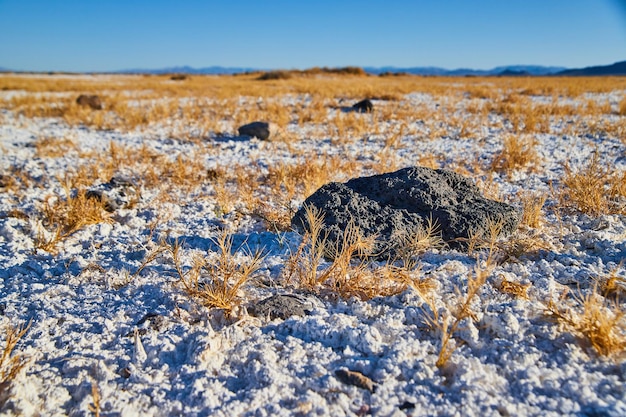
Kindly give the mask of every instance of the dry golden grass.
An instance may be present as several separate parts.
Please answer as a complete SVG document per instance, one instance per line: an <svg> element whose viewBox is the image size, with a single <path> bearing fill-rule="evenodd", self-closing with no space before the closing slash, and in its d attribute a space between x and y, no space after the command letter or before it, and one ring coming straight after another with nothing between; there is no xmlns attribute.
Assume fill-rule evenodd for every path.
<svg viewBox="0 0 626 417"><path fill-rule="evenodd" d="M101 401L100 392L97 383L94 379L91 384L91 393L93 400L92 404L88 406L89 411L93 413L94 417L100 417L101 409Z"/></svg>
<svg viewBox="0 0 626 417"><path fill-rule="evenodd" d="M582 337L588 342L599 355L610 357L621 357L626 351L626 313L618 303L609 301L597 293L597 288L593 287L587 295L580 293L573 297L574 307L560 299L558 303L551 299L546 303L545 314L563 325L569 330Z"/></svg>
<svg viewBox="0 0 626 417"><path fill-rule="evenodd" d="M244 298L240 294L247 283L254 277L261 265L264 255L260 252L252 253L234 253L232 236L225 229L215 241L217 252L210 253L206 256L193 256L191 267L184 272L181 256L181 247L178 242L174 242L169 250L179 277L179 282L189 297L196 299L204 306L210 308L217 308L223 310L228 317Z"/></svg>
<svg viewBox="0 0 626 417"><path fill-rule="evenodd" d="M13 382L17 376L28 364L28 359L24 354L16 353L15 349L19 341L26 333L30 326L30 324L25 327L7 327L5 331L4 346L2 350L2 355L0 359L0 410L11 396L11 391Z"/></svg>
<svg viewBox="0 0 626 417"><path fill-rule="evenodd" d="M430 308L430 312L425 313L425 319L427 324L438 332L440 337L440 348L436 362L436 367L441 368L445 366L460 343L454 339L455 334L460 330L460 327L465 320L474 320L475 314L472 309L472 304L474 300L490 275L493 269L493 265L488 261L484 267L477 263L472 274L468 275L467 282L467 286L464 292L459 291L461 297L456 306L449 308L442 314L436 306L433 298L426 298L426 301Z"/></svg>
<svg viewBox="0 0 626 417"><path fill-rule="evenodd" d="M625 183L626 173L612 172L601 162L596 151L586 166L574 172L566 163L560 198L562 206L572 208L586 214L595 215L614 213L626 213L626 205L623 200L626 195L626 187Z"/></svg>
<svg viewBox="0 0 626 417"><path fill-rule="evenodd" d="M503 278L497 288L503 293L508 294L514 297L527 300L529 299L528 292L531 286L531 283L526 284L522 284L518 282L512 281Z"/></svg>
<svg viewBox="0 0 626 417"><path fill-rule="evenodd" d="M289 79L259 80L259 73L232 77L196 76L181 82L172 81L169 76L100 76L78 79L44 76L25 77L14 75L0 76L0 88L6 90L23 90L31 94L14 96L7 104L9 108L29 117L61 117L71 125L83 125L99 129L135 130L154 125L161 125L164 120L176 122L166 128L174 135L181 138L196 139L221 132L219 121L232 121L235 126L254 120L271 120L282 128L293 121L303 125L328 123L341 140L354 140L364 134L369 119L400 120L422 119L432 123L431 137L439 137L445 134L456 134L462 137L473 135L479 125L489 124L487 117L492 111L509 119L511 133L549 132L553 118L570 119L577 115L595 116L606 113L608 103L589 102L581 108L559 104L556 98L551 105L530 100L533 95L578 97L584 93L600 93L622 88L626 83L623 78L602 77L592 78L534 78L530 79L498 78L434 78L410 76L384 77L368 77L355 69L345 70L313 70L282 72L290 75ZM389 101L400 100L404 94L417 91L446 99L450 102L442 109L416 108L405 103L376 109L377 115L340 114L330 121L326 116L331 103L340 97L352 104L354 100L370 97ZM455 117L437 125L442 110L451 111L468 94L468 111L481 120ZM75 104L76 96L85 92L98 95L103 99L104 109L96 111ZM283 103L278 98L288 94L305 94L314 98L305 111ZM489 102L477 102L474 96ZM245 99L243 107L239 97Z"/></svg>
<svg viewBox="0 0 626 417"><path fill-rule="evenodd" d="M537 228L541 226L544 220L542 212L543 205L545 204L547 197L545 194L529 193L521 193L520 197L523 212L522 217L521 224L525 225L532 228Z"/></svg>
<svg viewBox="0 0 626 417"><path fill-rule="evenodd" d="M444 368L454 352L461 343L455 340L455 336L461 329L462 324L468 320L475 320L475 314L472 305L477 296L480 302L479 292L491 275L496 266L497 240L503 225L503 221L490 221L486 232L481 234L474 234L470 239L469 246L477 261L472 272L468 275L465 289L457 288L457 298L454 305L447 305L443 313L438 309L432 295L424 298L428 308L425 312L425 321L428 326L439 333L440 339L440 348L436 362L438 368ZM477 252L485 248L487 252Z"/></svg>
<svg viewBox="0 0 626 417"><path fill-rule="evenodd" d="M496 171L509 174L514 170L526 167L529 165L536 163L538 155L535 149L536 142L532 136L516 135L506 135L503 141L503 148L499 153L495 155L490 167Z"/></svg>
<svg viewBox="0 0 626 417"><path fill-rule="evenodd" d="M297 251L287 260L283 273L285 280L310 291L327 294L335 294L346 299L354 297L365 300L380 296L388 296L400 293L410 287L417 291L420 295L425 296L433 287L432 281L421 277L419 264L413 260L409 263L397 266L391 263L381 264L368 261L368 257L372 255L374 237L365 238L354 224L347 227L338 241L334 242L329 241L324 231L322 213L311 205L305 208L306 214L307 231ZM329 263L324 261L330 259Z"/></svg>
<svg viewBox="0 0 626 417"><path fill-rule="evenodd" d="M35 247L50 252L54 252L58 244L87 225L113 221L105 209L105 202L95 198L88 198L85 191L80 189L73 193L69 185L65 183L64 188L65 196L56 195L48 197L40 207L40 221L44 229L39 231L35 239Z"/></svg>

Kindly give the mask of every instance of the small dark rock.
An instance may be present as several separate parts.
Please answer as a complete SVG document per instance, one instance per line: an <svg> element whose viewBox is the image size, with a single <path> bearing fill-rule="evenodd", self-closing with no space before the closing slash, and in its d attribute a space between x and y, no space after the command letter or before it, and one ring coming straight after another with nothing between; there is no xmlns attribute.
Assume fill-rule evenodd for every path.
<svg viewBox="0 0 626 417"><path fill-rule="evenodd" d="M270 123L257 121L242 126L238 128L238 133L242 136L246 136L255 137L261 140L268 140L270 135Z"/></svg>
<svg viewBox="0 0 626 417"><path fill-rule="evenodd" d="M425 229L430 219L435 222L443 240L451 247L466 248L468 238L473 234L487 234L490 221L502 221L500 235L505 236L516 230L522 214L513 206L484 198L472 180L454 172L440 169L436 170L424 167L412 167L385 174L353 179L345 183L330 183L323 186L305 200L303 207L292 217L291 226L300 233L308 231L305 207L311 206L320 210L323 217L323 231L331 243L340 242L344 231L351 225L358 228L363 237L376 237L373 253L380 259L387 259L396 255L396 249L406 246L406 238L417 231Z"/></svg>
<svg viewBox="0 0 626 417"><path fill-rule="evenodd" d="M291 316L304 316L310 314L314 307L313 303L306 297L295 294L277 294L263 300L251 307L250 312L253 315L259 317L268 317L272 320L276 318L285 319L289 318Z"/></svg>
<svg viewBox="0 0 626 417"><path fill-rule="evenodd" d="M416 405L414 403L407 401L406 401L398 407L401 410L408 410L415 409Z"/></svg>
<svg viewBox="0 0 626 417"><path fill-rule="evenodd" d="M368 113L372 111L373 111L373 103L368 99L363 99L365 100L360 101L352 106L353 109L358 112L363 113Z"/></svg>
<svg viewBox="0 0 626 417"><path fill-rule="evenodd" d="M356 386L367 390L371 392L375 392L376 388L376 383L360 372L356 371L352 371L344 369L339 369L335 371L335 375L339 381L345 384L350 385Z"/></svg>
<svg viewBox="0 0 626 417"><path fill-rule="evenodd" d="M103 108L101 100L99 96L95 95L81 95L77 98L76 103L81 106L89 107L94 110L100 110Z"/></svg>
<svg viewBox="0 0 626 417"><path fill-rule="evenodd" d="M121 177L114 177L107 183L101 184L88 190L85 194L87 198L93 198L104 202L106 211L112 212L121 208L129 208L138 202L141 197L139 187L134 184L131 180Z"/></svg>
<svg viewBox="0 0 626 417"><path fill-rule="evenodd" d="M175 74L170 77L170 80L175 81L182 81L187 79L187 75L181 74Z"/></svg>

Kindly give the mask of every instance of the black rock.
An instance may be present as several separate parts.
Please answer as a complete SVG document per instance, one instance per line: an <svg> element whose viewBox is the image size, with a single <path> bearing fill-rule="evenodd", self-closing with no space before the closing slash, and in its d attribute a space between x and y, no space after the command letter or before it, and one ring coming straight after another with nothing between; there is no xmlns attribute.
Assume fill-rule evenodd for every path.
<svg viewBox="0 0 626 417"><path fill-rule="evenodd" d="M355 111L363 113L368 113L372 111L373 111L373 106L372 102L368 99L365 99L353 105L352 107Z"/></svg>
<svg viewBox="0 0 626 417"><path fill-rule="evenodd" d="M242 136L246 136L255 137L261 140L268 140L270 133L270 127L269 123L265 122L261 122L257 121L242 126L238 128L238 133Z"/></svg>
<svg viewBox="0 0 626 417"><path fill-rule="evenodd" d="M471 180L452 171L422 167L410 167L391 173L353 179L345 183L330 183L323 186L305 200L303 207L292 217L291 226L301 234L308 230L305 207L312 206L320 210L324 218L323 231L330 242L339 242L344 230L351 225L356 226L364 237L377 237L373 250L376 258L383 259L396 255L395 248L399 248L406 244L406 236L426 227L430 218L436 223L443 239L450 247L462 248L466 246L466 239L472 234L487 233L490 221L502 222L501 235L508 235L516 229L522 214L511 205L484 198L477 187Z"/></svg>

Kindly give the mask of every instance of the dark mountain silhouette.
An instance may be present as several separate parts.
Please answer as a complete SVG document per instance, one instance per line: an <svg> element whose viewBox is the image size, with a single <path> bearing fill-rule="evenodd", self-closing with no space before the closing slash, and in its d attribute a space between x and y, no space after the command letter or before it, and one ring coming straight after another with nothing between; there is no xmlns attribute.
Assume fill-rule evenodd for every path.
<svg viewBox="0 0 626 417"><path fill-rule="evenodd" d="M525 75L550 75L566 69L565 67L555 67L532 65L512 65L508 66L501 66L486 70L479 70L467 68L452 69L452 70L436 67L410 67L406 68L390 67L364 67L364 70L371 74L392 73L405 73L417 75L463 76L481 76L500 75L504 72L511 72L511 75L523 75L520 73L525 73Z"/></svg>
<svg viewBox="0 0 626 417"><path fill-rule="evenodd" d="M579 69L569 69L558 72L556 75L573 76L599 76L622 75L626 75L626 61L621 61L610 65L602 66L595 66L587 67Z"/></svg>

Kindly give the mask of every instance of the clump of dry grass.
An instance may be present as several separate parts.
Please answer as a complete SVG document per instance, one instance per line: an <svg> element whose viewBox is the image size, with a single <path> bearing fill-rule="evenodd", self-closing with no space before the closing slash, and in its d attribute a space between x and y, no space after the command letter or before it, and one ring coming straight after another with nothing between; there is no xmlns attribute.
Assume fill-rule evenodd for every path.
<svg viewBox="0 0 626 417"><path fill-rule="evenodd" d="M399 244L396 250L396 257L400 260L403 265L409 269L414 269L417 265L419 256L428 250L433 249L440 249L446 246L441 234L440 227L436 219L429 217L424 225L412 231L405 230L398 236Z"/></svg>
<svg viewBox="0 0 626 417"><path fill-rule="evenodd" d="M455 337L464 322L468 320L475 320L475 314L472 308L472 304L496 266L496 260L497 240L503 225L503 221L490 221L488 226L487 237L483 237L484 233L471 235L469 243L472 251L480 249L487 249L485 258L480 260L480 254L476 252L476 263L472 272L467 276L467 286L464 290L457 287L458 301L455 306L447 306L443 312L438 309L433 296L424 298L429 309L425 316L426 324L439 333L441 342L436 364L438 368L443 368L450 359L458 344Z"/></svg>
<svg viewBox="0 0 626 417"><path fill-rule="evenodd" d="M28 358L24 355L19 353L15 353L15 349L19 341L26 333L30 326L30 324L25 327L7 327L5 331L5 339L0 360L0 410L7 401L8 401L11 395L11 391L13 382L17 376L28 364Z"/></svg>
<svg viewBox="0 0 626 417"><path fill-rule="evenodd" d="M58 195L52 196L45 200L40 210L42 216L40 220L46 231L40 231L35 239L35 247L52 252L60 242L64 240L77 231L88 225L106 222L108 223L112 222L110 215L105 209L105 202L95 198L88 198L85 190L79 190L73 193L67 183L63 187L66 196L64 197Z"/></svg>
<svg viewBox="0 0 626 417"><path fill-rule="evenodd" d="M566 163L564 177L562 181L563 186L560 195L561 206L570 207L589 215L612 214L619 214L626 213L626 205L623 200L626 196L626 173L613 172L602 166L597 151L586 166L574 172Z"/></svg>
<svg viewBox="0 0 626 417"><path fill-rule="evenodd" d="M203 305L209 308L216 308L221 309L229 316L242 300L240 293L243 288L255 275L261 266L264 256L260 251L253 254L245 253L234 253L232 236L227 231L223 231L216 240L217 251L211 253L207 256L193 256L191 267L185 271L183 267L180 244L176 241L169 249L179 278L179 282L188 296L199 301Z"/></svg>
<svg viewBox="0 0 626 417"><path fill-rule="evenodd" d="M93 413L94 417L100 417L101 409L101 400L100 391L98 387L97 383L94 379L91 384L91 394L93 399L93 403L88 406L89 411Z"/></svg>
<svg viewBox="0 0 626 417"><path fill-rule="evenodd" d="M598 293L595 285L586 296L580 292L573 297L574 306L570 305L563 300L556 302L550 299L545 306L545 314L586 340L599 355L608 357L621 356L626 352L626 313L618 303L609 301Z"/></svg>
<svg viewBox="0 0 626 417"><path fill-rule="evenodd" d="M536 143L535 139L512 134L505 137L503 143L503 148L494 158L491 164L491 169L509 174L514 170L526 167L537 160L537 153L535 149Z"/></svg>
<svg viewBox="0 0 626 417"><path fill-rule="evenodd" d="M436 308L433 298L426 299L429 305L431 314L426 314L426 323L432 328L437 330L440 336L440 348L437 359L436 364L438 368L444 367L451 357L456 348L458 343L453 343L455 334L459 331L463 322L467 320L473 320L475 317L472 307L473 301L490 276L494 266L488 259L483 267L477 262L475 267L473 273L468 276L466 289L462 295L457 305L442 313Z"/></svg>
<svg viewBox="0 0 626 417"><path fill-rule="evenodd" d="M520 196L523 211L522 215L521 224L525 225L532 228L537 228L541 226L543 222L542 209L546 201L547 197L545 194L529 193L522 193Z"/></svg>
<svg viewBox="0 0 626 417"><path fill-rule="evenodd" d="M413 261L410 265L395 266L390 263L382 264L370 262L367 258L373 255L374 237L364 237L358 228L352 224L348 226L337 242L330 242L324 230L323 214L313 206L305 206L307 231L299 248L288 260L282 273L288 282L294 282L297 286L312 291L336 294L343 298L356 297L363 300L367 300L377 296L387 296L399 293L411 287L421 294L427 293L432 287L432 282L421 277L419 265ZM324 259L331 259L327 263Z"/></svg>
<svg viewBox="0 0 626 417"><path fill-rule="evenodd" d="M35 153L36 157L42 158L40 157L56 158L64 156L69 152L73 150L77 150L77 146L74 141L68 138L58 138L45 136L38 139L35 143Z"/></svg>

